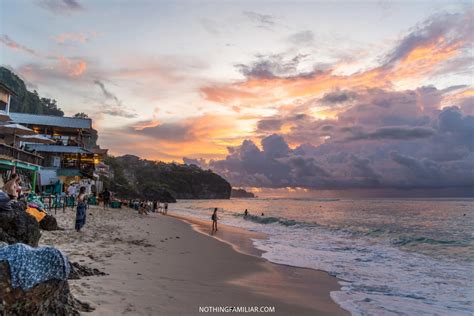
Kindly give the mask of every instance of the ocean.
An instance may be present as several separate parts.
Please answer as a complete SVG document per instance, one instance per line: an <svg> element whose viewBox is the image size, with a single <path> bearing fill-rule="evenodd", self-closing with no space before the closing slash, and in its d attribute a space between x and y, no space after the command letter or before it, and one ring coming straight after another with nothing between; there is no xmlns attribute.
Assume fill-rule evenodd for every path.
<svg viewBox="0 0 474 316"><path fill-rule="evenodd" d="M331 296L340 306L356 315L474 315L474 246L473 242L474 222L474 199L265 199L208 200L180 200L169 213L209 220L214 207L218 207L220 222L229 225L267 234L269 238L253 241L255 247L263 251L263 257L272 262L294 266L323 270L340 279L341 290L332 292ZM251 214L244 218L243 213L246 208Z"/></svg>

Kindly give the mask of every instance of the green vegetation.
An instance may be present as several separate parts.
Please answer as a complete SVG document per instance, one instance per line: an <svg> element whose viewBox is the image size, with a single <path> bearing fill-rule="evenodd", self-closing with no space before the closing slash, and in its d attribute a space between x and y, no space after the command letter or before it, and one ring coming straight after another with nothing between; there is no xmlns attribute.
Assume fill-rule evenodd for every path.
<svg viewBox="0 0 474 316"><path fill-rule="evenodd" d="M10 111L14 112L60 116L64 116L64 112L57 106L56 100L47 98L43 98L39 96L36 90L32 92L28 91L24 82L22 79L5 67L0 67L0 81L14 91L18 95L11 98Z"/></svg>
<svg viewBox="0 0 474 316"><path fill-rule="evenodd" d="M115 192L118 196L126 198L139 198L153 200L158 200L171 202L175 199L227 199L230 197L231 187L229 183L221 177L209 170L204 170L194 165L188 165L173 163L158 162L147 160L131 155L127 155L119 157L107 157L105 163L111 167L111 174L108 179L104 179L106 184L111 191Z"/></svg>

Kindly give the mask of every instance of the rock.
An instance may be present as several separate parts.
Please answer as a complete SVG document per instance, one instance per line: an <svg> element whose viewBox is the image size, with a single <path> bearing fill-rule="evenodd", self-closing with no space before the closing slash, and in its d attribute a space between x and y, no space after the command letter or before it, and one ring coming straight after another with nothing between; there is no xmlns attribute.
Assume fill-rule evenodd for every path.
<svg viewBox="0 0 474 316"><path fill-rule="evenodd" d="M71 279L75 280L85 276L100 276L107 275L107 274L95 268L91 268L78 264L80 263L73 262L69 262L71 270L69 275L69 279Z"/></svg>
<svg viewBox="0 0 474 316"><path fill-rule="evenodd" d="M255 198L255 195L251 192L249 192L243 189L238 189L232 188L231 195L232 198Z"/></svg>
<svg viewBox="0 0 474 316"><path fill-rule="evenodd" d="M48 231L60 230L60 228L58 226L56 219L51 215L47 214L40 222L39 224L41 229Z"/></svg>
<svg viewBox="0 0 474 316"><path fill-rule="evenodd" d="M0 241L3 241L9 244L20 243L28 244L33 247L37 247L41 236L39 224L34 217L25 212L25 205L20 202L11 202L12 211L0 210Z"/></svg>
<svg viewBox="0 0 474 316"><path fill-rule="evenodd" d="M81 302L73 297L70 291L69 286L67 281L51 280L37 285L25 292L20 288L12 289L11 284L8 262L0 262L0 315L80 315L80 312L90 312L94 310L89 304Z"/></svg>

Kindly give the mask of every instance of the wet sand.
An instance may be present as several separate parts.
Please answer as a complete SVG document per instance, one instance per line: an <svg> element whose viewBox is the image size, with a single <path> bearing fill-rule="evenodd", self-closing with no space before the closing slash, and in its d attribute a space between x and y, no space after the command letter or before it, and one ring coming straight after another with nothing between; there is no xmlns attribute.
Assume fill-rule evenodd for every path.
<svg viewBox="0 0 474 316"><path fill-rule="evenodd" d="M274 315L350 315L330 299L329 292L339 288L336 279L325 272L273 264L259 257L259 251L252 247L251 238L264 238L264 236L221 225L216 235L210 235L206 223L156 214L144 216L128 208L104 210L97 207L90 207L85 229L79 233L73 230L75 212L69 208L64 214L60 209L55 216L65 231L43 232L41 245L52 245L64 251L71 260L105 272L107 276L96 276L70 281L72 292L77 298L93 305L97 309L90 315L114 315L118 314L141 315L198 315L200 307L243 307L249 309L255 307L275 307Z"/></svg>

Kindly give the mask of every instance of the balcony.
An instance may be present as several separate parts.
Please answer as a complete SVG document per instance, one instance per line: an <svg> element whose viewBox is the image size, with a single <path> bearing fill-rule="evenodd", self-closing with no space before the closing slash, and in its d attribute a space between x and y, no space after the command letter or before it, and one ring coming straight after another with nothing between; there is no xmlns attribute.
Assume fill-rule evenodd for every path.
<svg viewBox="0 0 474 316"><path fill-rule="evenodd" d="M37 165L41 165L41 163L43 159L43 157L37 154L31 152L25 151L16 147L0 143L0 156L4 156L6 158L19 161Z"/></svg>

